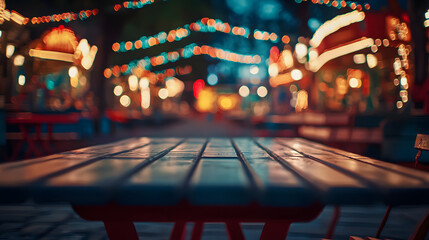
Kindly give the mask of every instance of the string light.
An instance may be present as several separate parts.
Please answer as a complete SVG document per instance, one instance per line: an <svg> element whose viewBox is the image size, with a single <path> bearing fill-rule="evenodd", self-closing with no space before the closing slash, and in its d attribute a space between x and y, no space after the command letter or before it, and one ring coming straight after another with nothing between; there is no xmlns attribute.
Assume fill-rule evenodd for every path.
<svg viewBox="0 0 429 240"><path fill-rule="evenodd" d="M140 0L138 1L125 1L121 4L115 4L113 7L113 8L116 12L120 10L121 8L130 9L139 9L147 5L149 5L155 3L155 0ZM165 1L167 0L163 0Z"/></svg>
<svg viewBox="0 0 429 240"><path fill-rule="evenodd" d="M247 55L235 53L230 51L218 48L212 47L207 45L199 46L195 44L190 44L176 51L168 52L164 52L157 56L150 57L146 57L142 59L134 60L128 63L121 66L117 65L110 68L105 69L104 74L106 78L107 78L113 75L117 77L121 74L126 75L131 73L134 68L139 67L149 70L151 67L163 65L169 63L175 62L181 58L186 59L190 58L196 55L206 55L212 58L228 61L246 64L257 64L261 62L261 57L258 55Z"/></svg>
<svg viewBox="0 0 429 240"><path fill-rule="evenodd" d="M308 1L314 4L318 4L323 5L330 7L333 7L339 9L348 7L349 8L352 10L356 10L361 11L365 9L366 10L370 10L371 7L369 3L365 3L362 7L362 5L355 2L349 1L340 0L342 1L335 0L333 1L325 0L311 0L313 1ZM307 2L307 0L295 0L296 3Z"/></svg>
<svg viewBox="0 0 429 240"><path fill-rule="evenodd" d="M28 24L30 23L34 25L37 24L47 23L58 22L63 21L67 23L78 19L83 20L85 20L89 18L98 14L99 10L95 8L96 9L88 10L83 10L78 13L76 12L71 12L73 11L62 13L56 14L37 17L32 17L31 20L27 17L25 22L23 23Z"/></svg>
<svg viewBox="0 0 429 240"><path fill-rule="evenodd" d="M216 32L221 32L237 36L248 38L252 36L257 40L270 41L274 43L278 42L280 37L276 33L272 32L263 31L256 29L253 31L253 35L251 35L249 28L236 26L231 26L230 24L218 19L212 19L206 17L178 28L167 31L168 32L162 31L151 36L141 36L138 40L117 42L112 45L112 50L115 52L126 52L141 49L147 49L154 46L168 42L180 41L184 38L189 37L191 32L203 32L207 33ZM282 38L283 43L287 39L287 42L291 41L288 36L284 35Z"/></svg>

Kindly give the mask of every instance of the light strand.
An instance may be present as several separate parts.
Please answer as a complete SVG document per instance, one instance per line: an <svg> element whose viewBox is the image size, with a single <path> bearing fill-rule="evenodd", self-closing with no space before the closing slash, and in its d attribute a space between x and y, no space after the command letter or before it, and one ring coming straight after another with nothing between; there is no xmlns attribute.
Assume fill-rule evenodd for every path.
<svg viewBox="0 0 429 240"><path fill-rule="evenodd" d="M276 43L279 41L279 36L273 32L262 31L255 28L252 35L250 30L246 27L232 26L228 23L222 21L218 19L204 18L178 28L167 31L169 32L162 31L151 36L143 36L134 41L129 41L115 42L112 46L112 50L115 52L126 52L141 49L145 49L168 42L180 41L182 39L190 36L191 31L198 32L221 32L247 38L251 36L258 40L270 41ZM290 39L286 34L282 38L283 43L288 43Z"/></svg>
<svg viewBox="0 0 429 240"><path fill-rule="evenodd" d="M139 67L148 70L152 67L158 66L178 61L180 58L187 59L197 55L205 55L209 56L213 58L234 62L246 64L257 64L261 62L261 57L258 55L248 55L236 53L226 50L206 45L200 46L194 43L186 46L178 50L169 52L164 52L156 56L150 57L146 57L142 59L134 60L126 64L120 65L122 66L117 65L110 68L105 68L105 75L108 78L112 76L112 75L117 77L121 74L126 75L130 73L134 68Z"/></svg>
<svg viewBox="0 0 429 240"><path fill-rule="evenodd" d="M371 7L369 3L365 3L364 6L356 2L350 1L340 0L342 1L333 0L335 1L325 0L312 0L308 2L315 4L325 5L329 7L333 7L339 9L348 7L349 8L352 10L356 10L361 11L365 9L366 10L370 10ZM307 1L308 0L295 0L296 4L297 3L307 2Z"/></svg>

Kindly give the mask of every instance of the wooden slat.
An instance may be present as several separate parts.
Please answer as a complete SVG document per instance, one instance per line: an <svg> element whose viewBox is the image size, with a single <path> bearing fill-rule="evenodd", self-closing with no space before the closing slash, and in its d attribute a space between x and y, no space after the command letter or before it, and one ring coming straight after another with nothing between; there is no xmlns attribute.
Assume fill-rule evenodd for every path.
<svg viewBox="0 0 429 240"><path fill-rule="evenodd" d="M232 153L236 153L230 141L226 139L211 139L192 177L190 181L189 191L187 197L192 204L201 205L241 205L248 204L255 199L252 192L251 184L237 156L233 157ZM207 152L215 154L219 151L225 152L230 155L227 157L213 157L205 158Z"/></svg>
<svg viewBox="0 0 429 240"><path fill-rule="evenodd" d="M80 157L81 154L72 155L69 153L64 153L32 160L20 162L21 163L9 163L0 165L0 196L1 194L0 202L21 202L26 200L29 196L29 189L35 182L50 176L54 176L58 174L84 166L99 160L106 156L111 156L113 152L109 151L108 153L101 151L102 153L97 154L97 150L105 148L104 144L99 146L85 148L96 157ZM136 143L131 145L127 145L129 149L136 148L146 145L151 141L145 137L140 139L127 140ZM73 156L76 158L70 161L69 156ZM108 144L108 146L112 146L116 143ZM78 153L84 153L80 151L75 151Z"/></svg>
<svg viewBox="0 0 429 240"><path fill-rule="evenodd" d="M317 143L312 142L302 139L294 139L297 141L309 146L323 150L341 155L365 163L373 165L401 174L421 179L421 180L429 182L429 175L425 172L416 170L409 168L405 168L399 165L387 162L382 161L352 153L342 150L330 147Z"/></svg>
<svg viewBox="0 0 429 240"><path fill-rule="evenodd" d="M186 142L180 145L169 153L152 164L131 176L119 189L116 198L117 202L123 204L156 205L173 205L179 203L183 198L185 193L186 183L188 177L194 164L197 164L206 146L206 139L188 139Z"/></svg>
<svg viewBox="0 0 429 240"><path fill-rule="evenodd" d="M258 194L258 200L262 205L273 206L302 206L309 205L317 201L315 193L315 189L311 187L304 181L290 170L285 168L279 163L271 158L267 153L256 145L251 139L245 138L235 138L233 141L240 152L248 163L251 170L256 176L257 180L260 184L256 190Z"/></svg>
<svg viewBox="0 0 429 240"><path fill-rule="evenodd" d="M283 139L281 142L293 149L315 160L327 165L362 181L376 189L378 189L377 194L377 198L384 200L384 202L391 205L408 203L421 204L429 203L429 185L427 181L418 177L411 176L389 169L383 168L377 165L364 163L355 159L351 158L319 148L316 148L296 141ZM404 167L403 171L407 171Z"/></svg>
<svg viewBox="0 0 429 240"><path fill-rule="evenodd" d="M70 202L74 204L105 204L111 200L113 196L114 188L118 184L133 173L137 171L163 156L172 150L176 146L181 143L181 139L176 139L176 142L172 141L164 144L155 140L151 144L137 150L151 152L154 148L158 150L151 153L150 157L146 158L126 159L114 159L114 156L102 160L60 175L47 179L33 188L32 194L34 199L39 202L60 201ZM117 146L121 149L124 148Z"/></svg>
<svg viewBox="0 0 429 240"><path fill-rule="evenodd" d="M260 139L256 142L274 157L277 161L285 167L292 170L309 184L318 190L318 196L323 202L332 204L347 203L351 204L356 203L368 203L374 201L373 196L375 195L374 190L369 188L364 184L352 177L314 160L303 156L285 156L283 150L285 147L276 142L272 139Z"/></svg>

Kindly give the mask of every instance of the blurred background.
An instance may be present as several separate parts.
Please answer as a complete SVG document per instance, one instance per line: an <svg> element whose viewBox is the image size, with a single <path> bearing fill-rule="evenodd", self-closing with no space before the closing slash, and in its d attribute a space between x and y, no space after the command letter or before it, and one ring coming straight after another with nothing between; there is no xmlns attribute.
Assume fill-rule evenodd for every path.
<svg viewBox="0 0 429 240"><path fill-rule="evenodd" d="M416 0L347 1L333 0L206 0L142 0L138 1L56 0L30 0L10 1L0 0L0 152L3 162L34 157L133 136L222 137L226 136L283 137L302 137L358 153L392 162L412 162L415 152L413 145L417 133L429 133L429 90L428 67L429 2ZM423 154L422 161L429 159Z"/></svg>

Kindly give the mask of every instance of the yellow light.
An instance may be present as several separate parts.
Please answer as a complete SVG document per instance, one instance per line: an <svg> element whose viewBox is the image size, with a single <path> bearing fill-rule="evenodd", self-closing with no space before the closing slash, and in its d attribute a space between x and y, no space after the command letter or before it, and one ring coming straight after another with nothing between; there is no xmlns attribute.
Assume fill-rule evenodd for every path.
<svg viewBox="0 0 429 240"><path fill-rule="evenodd" d="M401 83L399 81L396 77L394 80L394 85L397 86Z"/></svg>
<svg viewBox="0 0 429 240"><path fill-rule="evenodd" d="M10 44L8 44L6 48L6 57L9 58L13 55L15 50L15 46Z"/></svg>
<svg viewBox="0 0 429 240"><path fill-rule="evenodd" d="M372 38L368 38L362 37L361 40L330 50L326 51L319 56L316 60L312 61L309 62L309 66L311 70L311 71L315 72L319 70L324 64L331 60L345 55L350 53L355 52L368 47L375 46L374 44L374 40Z"/></svg>
<svg viewBox="0 0 429 240"><path fill-rule="evenodd" d="M165 88L161 88L158 92L158 96L162 99L166 99L168 96L168 90Z"/></svg>
<svg viewBox="0 0 429 240"><path fill-rule="evenodd" d="M259 70L259 67L256 65L254 65L250 67L250 73L255 75L258 74Z"/></svg>
<svg viewBox="0 0 429 240"><path fill-rule="evenodd" d="M293 80L297 81L302 79L303 75L302 71L298 69L295 69L291 71L291 76Z"/></svg>
<svg viewBox="0 0 429 240"><path fill-rule="evenodd" d="M365 63L366 59L365 60L365 55L363 54L356 54L353 56L353 60L355 64L361 64Z"/></svg>
<svg viewBox="0 0 429 240"><path fill-rule="evenodd" d="M360 11L355 11L342 15L340 15L324 23L318 28L310 41L310 45L315 48L319 46L323 39L329 35L337 31L341 28L345 27L353 23L363 21L365 18L365 13Z"/></svg>
<svg viewBox="0 0 429 240"><path fill-rule="evenodd" d="M250 91L248 87L243 85L243 87L242 85L239 89L239 95L244 98L245 97L247 97L250 93Z"/></svg>
<svg viewBox="0 0 429 240"><path fill-rule="evenodd" d="M123 89L122 86L117 85L116 87L115 85L114 92L113 90L115 96L119 96L123 93Z"/></svg>
<svg viewBox="0 0 429 240"><path fill-rule="evenodd" d="M139 84L140 89L144 89L149 87L149 79L146 77L144 77L140 79Z"/></svg>
<svg viewBox="0 0 429 240"><path fill-rule="evenodd" d="M360 88L362 84L361 80L356 78L350 78L349 81L349 86L352 88Z"/></svg>
<svg viewBox="0 0 429 240"><path fill-rule="evenodd" d="M26 79L25 75L19 75L18 80L18 84L22 86L25 85Z"/></svg>
<svg viewBox="0 0 429 240"><path fill-rule="evenodd" d="M210 89L204 89L200 91L199 96L196 103L196 109L201 112L208 112L213 111L215 110L216 102L217 96L216 98L216 93Z"/></svg>
<svg viewBox="0 0 429 240"><path fill-rule="evenodd" d="M276 77L279 73L278 64L276 63L271 63L269 66L268 70L270 77Z"/></svg>
<svg viewBox="0 0 429 240"><path fill-rule="evenodd" d="M268 91L266 87L265 86L262 86L258 87L257 91L257 95L262 98L266 96L268 93Z"/></svg>
<svg viewBox="0 0 429 240"><path fill-rule="evenodd" d="M24 56L20 55L16 55L14 59L13 65L14 64L16 66L22 66L24 64L25 58Z"/></svg>
<svg viewBox="0 0 429 240"><path fill-rule="evenodd" d="M81 40L78 45L76 49L81 51L83 55L87 55L89 53L90 49L89 43L88 43L87 39L81 39Z"/></svg>
<svg viewBox="0 0 429 240"><path fill-rule="evenodd" d="M218 104L222 110L230 110L234 107L233 100L232 101L231 97L225 96L220 96L218 100Z"/></svg>
<svg viewBox="0 0 429 240"><path fill-rule="evenodd" d="M294 62L292 52L289 50L283 50L281 54L283 62L286 68L289 68L293 66Z"/></svg>
<svg viewBox="0 0 429 240"><path fill-rule="evenodd" d="M141 106L143 109L147 109L149 108L151 103L150 100L151 100L150 91L149 87L146 87L141 89Z"/></svg>
<svg viewBox="0 0 429 240"><path fill-rule="evenodd" d="M305 44L301 43L297 43L295 46L295 52L297 56L298 59L301 58L305 57L307 55L308 51L307 46Z"/></svg>
<svg viewBox="0 0 429 240"><path fill-rule="evenodd" d="M73 66L69 68L68 73L71 79L72 78L76 78L78 75L78 70L76 66Z"/></svg>
<svg viewBox="0 0 429 240"><path fill-rule="evenodd" d="M131 91L136 91L138 89L139 81L137 77L138 76L132 75L130 77L129 75L128 81L129 87Z"/></svg>
<svg viewBox="0 0 429 240"><path fill-rule="evenodd" d="M301 112L303 110L308 108L308 95L307 91L303 90L300 90L299 92L298 90L296 102L295 109L296 112Z"/></svg>
<svg viewBox="0 0 429 240"><path fill-rule="evenodd" d="M317 50L313 48L312 47L309 51L309 61L315 60L319 55Z"/></svg>
<svg viewBox="0 0 429 240"><path fill-rule="evenodd" d="M366 59L367 57L367 63L369 68L373 68L377 66L378 62L377 57L375 55L371 54L367 54Z"/></svg>
<svg viewBox="0 0 429 240"><path fill-rule="evenodd" d="M120 97L120 104L125 107L128 107L130 105L131 101L130 97L126 95L124 95Z"/></svg>
<svg viewBox="0 0 429 240"><path fill-rule="evenodd" d="M70 80L70 85L75 88L77 87L79 82L77 77L71 77Z"/></svg>
<svg viewBox="0 0 429 240"><path fill-rule="evenodd" d="M178 95L183 91L185 86L183 82L176 78L173 78L173 77L166 81L166 87L168 91L168 97L174 97Z"/></svg>
<svg viewBox="0 0 429 240"><path fill-rule="evenodd" d="M400 84L404 86L407 85L408 82L406 77L401 77L400 83L402 83Z"/></svg>
<svg viewBox="0 0 429 240"><path fill-rule="evenodd" d="M401 101L397 101L396 103L396 107L399 109L403 107L403 102Z"/></svg>
<svg viewBox="0 0 429 240"><path fill-rule="evenodd" d="M81 76L79 79L79 83L81 86L85 86L87 83L87 78L85 76Z"/></svg>
<svg viewBox="0 0 429 240"><path fill-rule="evenodd" d="M44 50L30 49L29 54L32 57L44 59L61 61L68 62L74 62L74 55L69 53L58 52L54 51L48 51Z"/></svg>

